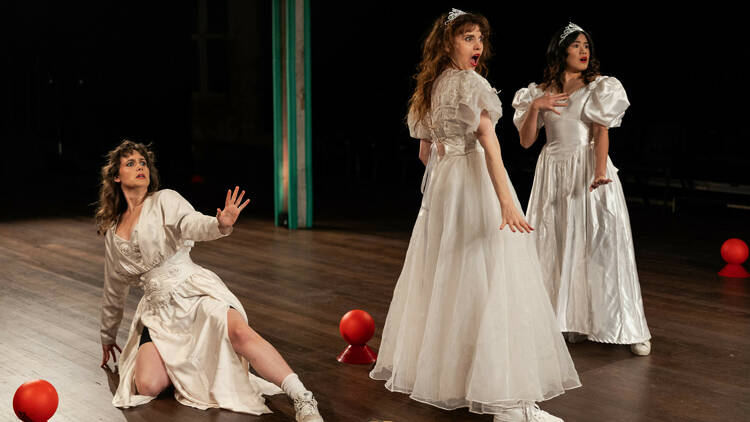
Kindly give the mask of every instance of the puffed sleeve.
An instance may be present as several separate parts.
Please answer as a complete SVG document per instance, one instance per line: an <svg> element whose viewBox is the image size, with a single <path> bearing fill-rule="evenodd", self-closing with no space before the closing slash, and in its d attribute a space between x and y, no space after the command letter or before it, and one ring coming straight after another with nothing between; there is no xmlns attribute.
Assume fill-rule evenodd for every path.
<svg viewBox="0 0 750 422"><path fill-rule="evenodd" d="M115 343L117 334L123 315L124 303L129 291L129 284L125 276L120 274L115 271L116 261L115 255L116 251L112 250L113 246L110 239L106 239L105 245L104 281L100 319L100 327L101 341L103 345L107 345Z"/></svg>
<svg viewBox="0 0 750 422"><path fill-rule="evenodd" d="M416 117L414 112L410 109L407 119L407 123L411 137L418 139L423 139L427 140L431 138L430 131L425 125L423 121L418 121Z"/></svg>
<svg viewBox="0 0 750 422"><path fill-rule="evenodd" d="M482 76L471 70L460 72L460 80L458 86L458 107L456 113L456 118L466 124L467 128L467 133L475 133L478 129L481 115L483 111L487 112L494 127L502 115L502 105L497 93Z"/></svg>
<svg viewBox="0 0 750 422"><path fill-rule="evenodd" d="M626 110L630 105L625 91L620 81L613 77L602 76L591 82L587 88L592 91L590 96L583 108L583 121L598 123L608 128L619 127Z"/></svg>
<svg viewBox="0 0 750 422"><path fill-rule="evenodd" d="M515 110L513 120L515 126L520 131L526 115L533 101L543 95L543 91L539 89L536 83L531 82L527 88L522 88L517 91L512 102L512 106ZM538 129L542 128L544 124L542 116L542 113L537 113L537 127Z"/></svg>
<svg viewBox="0 0 750 422"><path fill-rule="evenodd" d="M217 218L205 215L195 210L189 202L175 191L166 189L159 192L159 202L164 220L164 225L168 231L170 231L174 238L183 241L205 241L214 240L225 236L229 234L222 234L219 230Z"/></svg>

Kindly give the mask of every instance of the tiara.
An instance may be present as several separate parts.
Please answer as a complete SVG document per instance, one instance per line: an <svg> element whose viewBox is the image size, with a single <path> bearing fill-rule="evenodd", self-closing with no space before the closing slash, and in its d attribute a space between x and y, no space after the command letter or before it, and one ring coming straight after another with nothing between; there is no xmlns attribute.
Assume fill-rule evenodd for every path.
<svg viewBox="0 0 750 422"><path fill-rule="evenodd" d="M451 22L458 17L468 13L458 9L452 8L451 12L448 15L445 21L444 25L446 25L446 26Z"/></svg>
<svg viewBox="0 0 750 422"><path fill-rule="evenodd" d="M585 32L581 27L571 22L569 22L569 23L564 29L562 33L558 42L558 44L561 44L564 39L571 34L578 31L583 32Z"/></svg>

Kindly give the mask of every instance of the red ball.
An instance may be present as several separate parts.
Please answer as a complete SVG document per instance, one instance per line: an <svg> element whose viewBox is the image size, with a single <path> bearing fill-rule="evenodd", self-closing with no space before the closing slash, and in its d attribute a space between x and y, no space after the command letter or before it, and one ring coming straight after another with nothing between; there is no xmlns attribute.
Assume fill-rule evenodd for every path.
<svg viewBox="0 0 750 422"><path fill-rule="evenodd" d="M749 252L748 245L740 239L733 238L723 242L721 249L721 257L729 264L741 264L747 260Z"/></svg>
<svg viewBox="0 0 750 422"><path fill-rule="evenodd" d="M340 323L340 332L343 338L351 345L365 345L373 336L375 329L375 324L373 319L370 314L362 310L351 310L342 316Z"/></svg>
<svg viewBox="0 0 750 422"><path fill-rule="evenodd" d="M28 422L46 422L56 411L58 404L58 394L54 387L48 382L44 380L34 380L22 384L17 390L13 398L13 406L16 416L23 421Z"/></svg>

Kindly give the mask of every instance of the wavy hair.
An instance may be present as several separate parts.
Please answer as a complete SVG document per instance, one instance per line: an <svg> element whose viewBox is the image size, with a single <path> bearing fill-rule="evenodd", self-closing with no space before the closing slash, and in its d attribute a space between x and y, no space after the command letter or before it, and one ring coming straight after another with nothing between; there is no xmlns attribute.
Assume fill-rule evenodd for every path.
<svg viewBox="0 0 750 422"><path fill-rule="evenodd" d="M155 154L150 150L151 146L125 139L114 149L108 152L105 157L107 161L101 169L101 180L95 217L97 226L97 233L102 235L115 224L120 215L128 208L120 183L113 181L118 175L122 158L128 157L136 151L144 157L148 165L150 176L150 181L147 192L149 194L159 189L159 178L158 171L155 165Z"/></svg>
<svg viewBox="0 0 750 422"><path fill-rule="evenodd" d="M546 54L547 60L547 65L544 71L543 85L545 89L552 87L556 88L559 93L563 93L563 75L566 68L566 62L568 54L567 49L577 38L579 34L584 34L589 44L589 65L582 73L583 82L586 86L600 74L600 64L595 54L594 44L591 35L585 31L576 31L566 36L564 40L560 42L560 38L565 28L563 27L556 32L551 39L548 45Z"/></svg>
<svg viewBox="0 0 750 422"><path fill-rule="evenodd" d="M478 25L483 37L483 51L476 69L482 76L486 76L488 70L486 62L491 56L491 46L489 41L490 33L490 24L484 16L474 13L467 13L459 16L446 25L445 23L448 13L444 13L434 22L430 31L424 42L421 62L418 67L418 71L414 76L416 82L416 88L409 102L409 115L413 115L416 121L422 121L430 109L432 89L435 81L440 74L451 65L450 51L453 47L454 37Z"/></svg>

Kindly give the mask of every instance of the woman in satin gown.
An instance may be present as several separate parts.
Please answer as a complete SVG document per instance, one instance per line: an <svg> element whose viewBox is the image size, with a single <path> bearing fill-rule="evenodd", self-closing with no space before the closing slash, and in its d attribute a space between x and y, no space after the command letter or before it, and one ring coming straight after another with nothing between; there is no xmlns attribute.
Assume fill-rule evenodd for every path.
<svg viewBox="0 0 750 422"><path fill-rule="evenodd" d="M550 42L547 52L548 63L543 83L518 90L513 100L514 120L524 147L529 148L537 138L540 128L545 126L547 141L538 159L527 214L530 224L536 228L537 247L545 282L561 328L571 343L586 339L598 342L631 345L632 352L638 355L649 355L651 346L649 329L645 318L627 208L617 171L608 156L609 139L608 130L619 126L630 103L622 85L616 78L600 75L590 35L573 23L557 32Z"/></svg>
<svg viewBox="0 0 750 422"><path fill-rule="evenodd" d="M420 140L420 158L427 166L423 183L423 198L383 330L378 359L369 376L385 382L388 390L409 394L412 399L448 410L464 407L475 413L494 414L494 421L562 421L536 407L535 402L547 400L581 384L557 324L544 285L529 227L504 167L495 128L503 110L496 92L474 68L484 72L485 48L490 27L483 16L454 10L436 20L426 42L416 90L411 102L408 123L411 136Z"/></svg>
<svg viewBox="0 0 750 422"><path fill-rule="evenodd" d="M273 346L249 327L243 306L216 274L192 262L189 252L196 241L209 241L229 235L239 214L249 201L241 202L245 192L228 191L224 209L218 209L215 218L196 211L183 197L173 190L158 190L158 173L154 165L154 155L145 145L126 140L108 154L108 163L103 167L97 220L100 234L104 234L105 250L104 282L101 315L102 367L115 355L117 331L123 315L124 302L131 286L141 287L144 293L137 307L119 363L119 384L112 401L115 406L125 408L141 405L152 400L169 385L174 385L174 396L180 403L200 409L219 408L256 415L270 412L261 395L285 392L294 402L297 422L322 422L315 400ZM249 363L256 371L261 377L249 373Z"/></svg>

